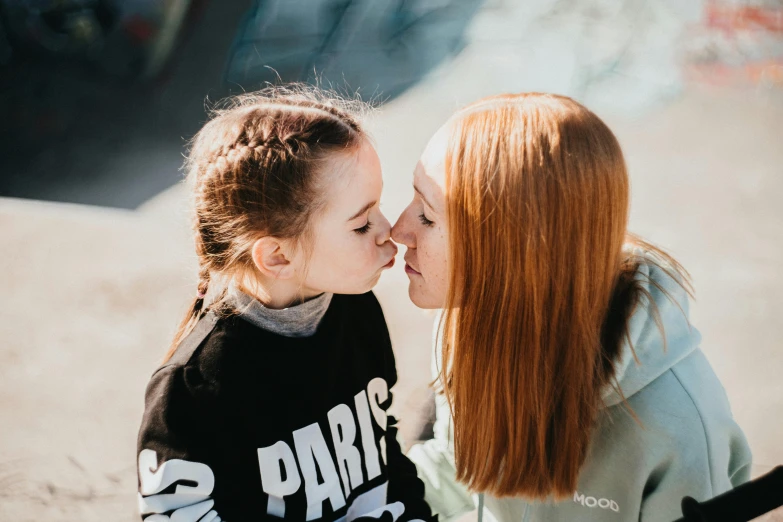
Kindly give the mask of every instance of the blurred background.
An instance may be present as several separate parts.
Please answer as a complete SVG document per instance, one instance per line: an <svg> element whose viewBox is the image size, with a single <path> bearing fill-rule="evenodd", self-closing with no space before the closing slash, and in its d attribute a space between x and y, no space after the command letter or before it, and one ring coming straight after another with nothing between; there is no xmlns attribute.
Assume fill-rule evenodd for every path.
<svg viewBox="0 0 783 522"><path fill-rule="evenodd" d="M187 194L180 169L185 143L206 120L205 106L223 97L279 81L307 81L374 100L380 109L368 121L384 167L384 213L393 222L410 199L413 166L430 136L456 109L480 97L501 92L546 91L574 96L606 120L624 147L632 179L632 230L669 250L691 271L697 289L692 321L703 334L702 347L728 391L735 416L751 441L757 476L783 461L783 346L777 329L783 310L783 0L112 0L0 0L0 289L0 519L18 521L136 521L135 438L143 407L143 392L196 288L196 266L188 224ZM385 274L376 290L387 314L400 370L395 405L408 441L427 436L431 316L408 302L406 275L397 267Z"/></svg>

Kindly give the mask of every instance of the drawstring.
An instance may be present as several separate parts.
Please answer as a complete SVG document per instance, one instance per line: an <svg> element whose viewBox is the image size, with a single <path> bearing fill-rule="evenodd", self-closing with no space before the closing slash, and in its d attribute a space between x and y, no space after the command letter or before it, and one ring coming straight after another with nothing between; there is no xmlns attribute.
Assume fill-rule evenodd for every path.
<svg viewBox="0 0 783 522"><path fill-rule="evenodd" d="M478 522L482 522L483 516L484 498L484 494L480 492L479 496L478 509Z"/></svg>

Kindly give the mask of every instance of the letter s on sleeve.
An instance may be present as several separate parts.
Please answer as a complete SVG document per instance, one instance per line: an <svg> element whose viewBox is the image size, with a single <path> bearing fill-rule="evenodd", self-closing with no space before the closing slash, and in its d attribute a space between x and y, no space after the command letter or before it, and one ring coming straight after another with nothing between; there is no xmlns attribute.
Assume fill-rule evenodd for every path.
<svg viewBox="0 0 783 522"><path fill-rule="evenodd" d="M159 466L157 454L154 450L144 449L139 456L139 468L140 490L138 497L140 514L160 514L174 510L181 511L185 508L199 511L203 510L202 515L207 513L214 504L209 498L214 488L215 481L213 471L205 464L177 459L173 459L165 462ZM185 481L196 485L177 484L173 493L167 494L157 494L179 481ZM148 521L165 520L161 516L148 517Z"/></svg>

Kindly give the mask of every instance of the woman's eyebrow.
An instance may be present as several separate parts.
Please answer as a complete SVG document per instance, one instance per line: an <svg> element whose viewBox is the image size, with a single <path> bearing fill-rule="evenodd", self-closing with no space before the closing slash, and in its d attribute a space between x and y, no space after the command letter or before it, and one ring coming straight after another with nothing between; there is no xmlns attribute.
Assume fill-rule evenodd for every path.
<svg viewBox="0 0 783 522"><path fill-rule="evenodd" d="M434 212L435 208L430 202L429 202L421 190L414 184L414 191L419 194L419 195L427 206L429 206Z"/></svg>
<svg viewBox="0 0 783 522"><path fill-rule="evenodd" d="M354 215L347 220L347 221L351 221L358 218L366 212L371 208L377 204L377 201L372 201L374 202L371 202L366 205Z"/></svg>

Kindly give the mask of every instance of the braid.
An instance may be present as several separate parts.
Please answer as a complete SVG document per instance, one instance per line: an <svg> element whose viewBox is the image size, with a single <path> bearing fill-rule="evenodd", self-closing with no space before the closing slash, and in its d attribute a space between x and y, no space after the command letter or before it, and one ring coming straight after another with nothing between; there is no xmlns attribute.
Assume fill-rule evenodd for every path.
<svg viewBox="0 0 783 522"><path fill-rule="evenodd" d="M202 264L199 274L199 282L197 288L197 300L201 301L203 307L203 302L206 296L209 289L210 276L210 272L208 268L205 264Z"/></svg>
<svg viewBox="0 0 783 522"><path fill-rule="evenodd" d="M325 112L333 116L348 126L353 130L357 132L362 132L358 121L347 112L329 103L309 100L296 101L294 106L303 107L307 107Z"/></svg>

